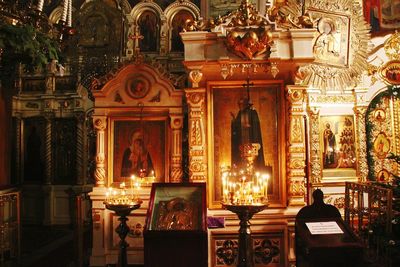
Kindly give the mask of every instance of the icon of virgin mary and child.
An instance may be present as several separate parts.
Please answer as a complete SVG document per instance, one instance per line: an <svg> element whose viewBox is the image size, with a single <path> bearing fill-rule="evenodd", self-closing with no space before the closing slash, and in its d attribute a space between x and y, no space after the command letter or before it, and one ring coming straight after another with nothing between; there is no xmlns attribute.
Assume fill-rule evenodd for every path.
<svg viewBox="0 0 400 267"><path fill-rule="evenodd" d="M143 132L141 129L137 129L132 132L129 141L129 146L125 150L123 154L122 160L121 177L128 177L134 175L140 177L146 177L150 175L148 174L154 173L154 169L152 160L149 152L146 147L144 141Z"/></svg>

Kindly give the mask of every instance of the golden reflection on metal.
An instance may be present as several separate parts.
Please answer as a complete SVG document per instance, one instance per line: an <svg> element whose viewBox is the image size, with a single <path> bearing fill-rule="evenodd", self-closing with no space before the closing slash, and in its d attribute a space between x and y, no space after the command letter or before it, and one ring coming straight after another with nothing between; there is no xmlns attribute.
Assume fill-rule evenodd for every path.
<svg viewBox="0 0 400 267"><path fill-rule="evenodd" d="M389 38L385 41L384 45L384 49L387 56L390 60L400 60L400 33L396 32Z"/></svg>
<svg viewBox="0 0 400 267"><path fill-rule="evenodd" d="M261 55L265 55L269 56L271 46L273 42L271 32L262 28L255 30L252 29L247 31L241 37L241 31L233 30L228 33L226 39L226 45L229 51L242 58L247 59L252 59Z"/></svg>
<svg viewBox="0 0 400 267"><path fill-rule="evenodd" d="M271 7L267 12L268 16L271 21L275 21L280 28L290 29L295 28L312 28L315 26L315 22L312 17L308 12L305 12L305 9L300 5L299 5L297 0L288 0L286 1L276 1L274 6Z"/></svg>
<svg viewBox="0 0 400 267"><path fill-rule="evenodd" d="M317 49L318 43L314 46L315 63L301 67L298 71L304 74L304 78L301 84L307 85L311 88L315 88L319 89L323 92L330 91L341 91L350 90L356 86L362 73L368 69L367 59L369 50L368 44L370 39L370 27L365 21L362 10L358 2L345 0L339 0L334 2L327 0L310 0L305 8L311 15L315 21L320 21L321 27L326 24L326 17L332 20L333 25L342 25L347 18L348 31L352 34L346 36L346 31L336 32L335 40L342 40L347 46L341 45L340 51L337 49L332 49L328 46L324 46L326 53ZM324 36L325 32L320 28L320 35L316 40Z"/></svg>
<svg viewBox="0 0 400 267"><path fill-rule="evenodd" d="M229 13L226 15L218 17L214 19L210 19L207 21L203 20L193 21L189 20L185 22L185 31L209 31L217 26L223 24L230 28L238 27L242 27L255 26L262 27L270 25L269 21L257 11L253 4L248 1L250 0L242 0L242 1L238 9Z"/></svg>

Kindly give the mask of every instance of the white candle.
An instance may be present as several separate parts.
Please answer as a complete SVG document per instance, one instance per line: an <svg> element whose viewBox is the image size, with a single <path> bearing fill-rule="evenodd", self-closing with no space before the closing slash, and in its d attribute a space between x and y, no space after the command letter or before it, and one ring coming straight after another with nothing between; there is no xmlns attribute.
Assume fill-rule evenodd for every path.
<svg viewBox="0 0 400 267"><path fill-rule="evenodd" d="M44 0L39 0L37 5L37 9L38 11L42 11L43 10Z"/></svg>
<svg viewBox="0 0 400 267"><path fill-rule="evenodd" d="M64 0L63 7L63 12L61 17L61 21L66 22L67 17L68 5L69 0Z"/></svg>
<svg viewBox="0 0 400 267"><path fill-rule="evenodd" d="M72 0L69 0L68 13L68 21L67 26L70 27L72 26Z"/></svg>

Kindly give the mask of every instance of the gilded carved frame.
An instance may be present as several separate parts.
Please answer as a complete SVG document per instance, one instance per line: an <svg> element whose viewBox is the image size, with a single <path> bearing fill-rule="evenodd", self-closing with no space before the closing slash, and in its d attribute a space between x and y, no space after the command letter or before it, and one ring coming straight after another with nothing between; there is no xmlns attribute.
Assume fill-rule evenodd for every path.
<svg viewBox="0 0 400 267"><path fill-rule="evenodd" d="M278 128L277 129L276 143L278 150L277 160L276 164L277 168L276 173L277 177L273 178L273 183L278 183L276 191L270 196L270 207L282 207L286 206L286 136L286 121L287 117L285 105L286 106L283 83L279 81L253 80L254 88L259 88L259 92L275 87L277 98L277 105L275 110ZM219 152L215 147L214 130L217 125L214 124L214 117L215 113L214 106L214 94L215 90L225 90L242 89L244 94L246 91L243 87L244 81L213 81L207 83L207 131L207 154L208 162L207 177L207 182L209 186L208 195L209 208L217 208L221 207L217 191L218 184L216 179L221 179L215 175L217 166L215 166L215 153ZM262 114L259 115L262 124Z"/></svg>

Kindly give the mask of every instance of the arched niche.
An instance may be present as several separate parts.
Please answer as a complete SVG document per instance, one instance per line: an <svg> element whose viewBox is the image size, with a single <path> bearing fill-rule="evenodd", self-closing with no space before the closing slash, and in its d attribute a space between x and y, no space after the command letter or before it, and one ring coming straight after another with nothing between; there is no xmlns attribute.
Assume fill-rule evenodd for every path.
<svg viewBox="0 0 400 267"><path fill-rule="evenodd" d="M165 51L166 19L162 10L159 5L153 2L139 2L131 11L129 17L131 23L130 34L132 36L137 35L141 35L143 39L137 42L134 42L133 47L137 50L139 47L141 52L152 52L157 53Z"/></svg>
<svg viewBox="0 0 400 267"><path fill-rule="evenodd" d="M196 21L200 19L200 11L198 7L193 3L185 0L186 1L176 1L168 6L165 10L164 13L166 17L167 21L168 29L168 52L183 52L183 44L181 38L179 34L183 28L185 24L185 20L188 19L194 20Z"/></svg>
<svg viewBox="0 0 400 267"><path fill-rule="evenodd" d="M156 182L180 182L182 178L182 155L181 142L183 118L182 109L182 100L183 92L175 89L169 80L151 66L146 64L129 64L107 75L108 80L101 89L93 92L95 103L93 119L97 134L96 169L95 173L96 185L101 186L122 182L132 174L138 175L136 167L143 163L147 171L144 176L151 176L150 170L155 170ZM139 134L141 131L141 148L135 148L133 144ZM138 155L146 155L150 154L150 160L142 158L141 162L137 161ZM128 166L129 170L122 170ZM131 161L127 166L126 161ZM152 164L153 169L149 168Z"/></svg>

